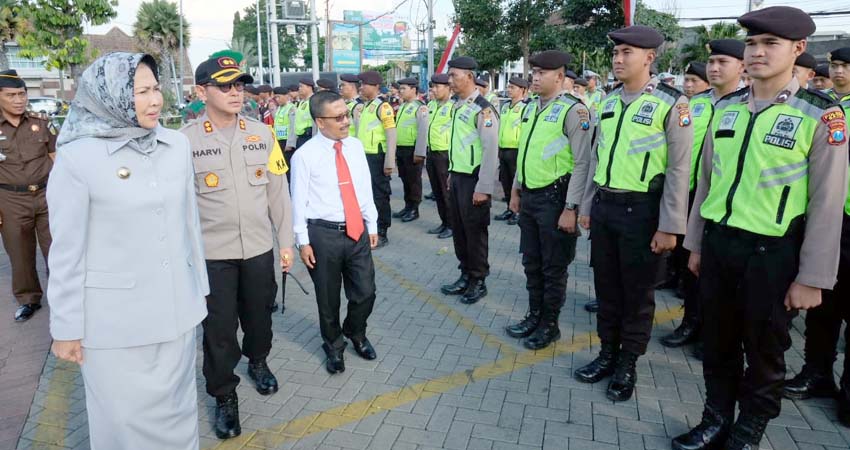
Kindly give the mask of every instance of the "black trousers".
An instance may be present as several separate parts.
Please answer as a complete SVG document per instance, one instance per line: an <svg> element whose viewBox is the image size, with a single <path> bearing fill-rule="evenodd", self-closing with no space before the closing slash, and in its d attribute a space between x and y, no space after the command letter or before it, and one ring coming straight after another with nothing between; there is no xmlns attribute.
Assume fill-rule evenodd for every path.
<svg viewBox="0 0 850 450"><path fill-rule="evenodd" d="M791 346L788 325L797 311L787 312L784 305L785 296L798 271L799 255L803 235L801 226L791 225L796 230L781 238L769 237L707 222L702 246L700 278L700 299L704 319L702 336L704 343L703 369L706 386L706 403L730 417L734 412L735 401L739 401L741 412L771 418L779 416L783 386L786 372L784 353ZM744 372L744 356L748 367Z"/></svg>
<svg viewBox="0 0 850 450"><path fill-rule="evenodd" d="M384 174L385 153L381 152L376 154L366 154L367 161L370 171L372 183L373 198L378 212L378 218L377 222L379 233L386 233L386 231L391 225L391 216L390 197L392 192L390 181L390 176Z"/></svg>
<svg viewBox="0 0 850 450"><path fill-rule="evenodd" d="M414 163L414 146L397 146L396 160L399 176L403 184L405 207L409 209L417 209L422 200L422 175L423 163Z"/></svg>
<svg viewBox="0 0 850 450"><path fill-rule="evenodd" d="M499 180L503 189L508 204L510 204L511 196L511 191L517 168L518 149L512 148L499 148L499 159L500 163L499 170Z"/></svg>
<svg viewBox="0 0 850 450"><path fill-rule="evenodd" d="M838 281L833 290L822 290L822 304L818 307L807 311L806 315L805 346L805 364L823 372L831 374L837 353L837 347L842 321L850 324L850 270L850 216L845 214L842 232L841 245L841 256L838 274ZM846 400L850 402L850 359L845 355L844 366L841 380L842 394L846 396ZM850 325L845 330L845 340L850 343Z"/></svg>
<svg viewBox="0 0 850 450"><path fill-rule="evenodd" d="M253 361L263 360L269 355L272 344L272 332L271 307L277 292L274 267L274 254L272 250L261 255L243 260L206 260L211 294L207 298L208 315L202 323L204 332L203 341L203 371L206 381L207 392L214 397L232 393L241 380L233 371L243 354ZM241 325L244 335L241 350L237 337L237 328Z"/></svg>
<svg viewBox="0 0 850 450"><path fill-rule="evenodd" d="M321 336L328 347L338 350L344 348L345 344L344 336L354 339L362 339L366 336L367 320L372 311L376 295L375 274L368 233L364 231L359 240L355 242L342 231L321 226L322 221L308 224L308 233L316 261L315 268L308 270L315 286ZM348 302L346 319L340 327L340 290L343 285Z"/></svg>
<svg viewBox="0 0 850 450"><path fill-rule="evenodd" d="M452 225L455 252L458 259L461 272L467 274L470 278L483 279L489 275L488 250L488 228L490 221L490 211L492 199L486 203L478 206L473 205L472 199L478 179L477 171L474 175L451 172L449 197L450 213L454 221Z"/></svg>
<svg viewBox="0 0 850 450"><path fill-rule="evenodd" d="M591 214L591 262L594 269L594 283L599 306L597 317L597 330L602 342L622 345L623 350L640 355L644 354L650 338L655 307L654 287L661 256L651 252L650 246L653 235L657 231L659 210L659 197L654 194L626 193L616 194L600 190L595 196Z"/></svg>
<svg viewBox="0 0 850 450"><path fill-rule="evenodd" d="M450 209L448 205L449 194L448 193L448 170L449 164L447 151L432 151L429 148L426 161L426 169L436 203L439 216L443 225L451 226Z"/></svg>
<svg viewBox="0 0 850 450"><path fill-rule="evenodd" d="M296 146L295 148L296 150L302 146L313 137L311 129L306 132L306 133L301 135L297 135L296 142Z"/></svg>
<svg viewBox="0 0 850 450"><path fill-rule="evenodd" d="M519 222L521 232L520 243L520 251L527 281L526 285L529 295L529 310L540 311L546 319L557 320L562 306L566 299L566 290L568 275L567 269L575 256L577 235L567 233L558 229L558 221L565 204L566 185L561 189L523 190Z"/></svg>
<svg viewBox="0 0 850 450"><path fill-rule="evenodd" d="M699 303L698 282L698 278L688 269L688 261L691 253L683 247L684 235L679 235L677 238L677 246L671 258L678 267L676 271L682 285L685 296L684 301L684 314L683 321L699 327L702 321ZM695 194L695 190L689 193L689 207L688 212L689 216L692 207Z"/></svg>
<svg viewBox="0 0 850 450"><path fill-rule="evenodd" d="M283 153L286 164L289 169L286 174L288 183L291 183L291 168L292 170L291 160L295 152L295 150L290 151L286 151L286 140L278 140L279 145Z"/></svg>

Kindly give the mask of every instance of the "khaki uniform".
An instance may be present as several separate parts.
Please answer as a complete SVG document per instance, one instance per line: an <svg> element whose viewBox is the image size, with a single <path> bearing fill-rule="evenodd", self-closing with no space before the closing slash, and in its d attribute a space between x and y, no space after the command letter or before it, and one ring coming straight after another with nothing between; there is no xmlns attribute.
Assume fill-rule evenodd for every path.
<svg viewBox="0 0 850 450"><path fill-rule="evenodd" d="M5 249L10 259L12 270L12 287L14 296L20 305L40 304L43 293L36 270L36 242L40 247L46 261L51 243L45 189L53 162L51 156L55 152L57 131L47 117L36 113L26 112L17 127L0 114L0 153L6 157L0 164L0 231Z"/></svg>

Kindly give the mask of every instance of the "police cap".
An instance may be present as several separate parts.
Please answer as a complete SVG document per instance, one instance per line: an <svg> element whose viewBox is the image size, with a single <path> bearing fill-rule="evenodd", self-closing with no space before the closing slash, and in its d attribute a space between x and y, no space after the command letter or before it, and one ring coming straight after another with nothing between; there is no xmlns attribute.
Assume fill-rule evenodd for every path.
<svg viewBox="0 0 850 450"><path fill-rule="evenodd" d="M817 67L817 62L813 55L806 52L804 52L797 57L794 65L804 67L813 70Z"/></svg>
<svg viewBox="0 0 850 450"><path fill-rule="evenodd" d="M720 55L726 55L743 61L743 55L745 46L745 42L735 39L718 39L710 41L707 45L711 55L713 56Z"/></svg>
<svg viewBox="0 0 850 450"><path fill-rule="evenodd" d="M200 64L195 71L195 84L200 85L206 85L210 84L217 85L224 85L236 82L242 82L246 84L253 83L254 80L252 76L242 71L234 58L226 56L208 59Z"/></svg>
<svg viewBox="0 0 850 450"><path fill-rule="evenodd" d="M341 74L340 77L341 81L352 83L359 83L360 81L357 75L356 74L344 73L346 74Z"/></svg>
<svg viewBox="0 0 850 450"><path fill-rule="evenodd" d="M358 74L358 77L361 82L368 85L373 85L380 86L383 82L382 77L380 73L376 71L369 71Z"/></svg>
<svg viewBox="0 0 850 450"><path fill-rule="evenodd" d="M663 43L664 39L663 35L653 28L647 26L637 25L633 25L608 33L608 37L613 41L615 45L619 45L624 44L639 48L650 49L655 49Z"/></svg>
<svg viewBox="0 0 850 450"><path fill-rule="evenodd" d="M545 50L534 55L528 60L531 66L546 70L553 70L563 66L565 68L571 62L571 57L568 53L555 50Z"/></svg>
<svg viewBox="0 0 850 450"><path fill-rule="evenodd" d="M327 90L331 91L335 91L336 89L336 83L330 80L322 78L320 78L320 79L316 81L316 85L321 88Z"/></svg>
<svg viewBox="0 0 850 450"><path fill-rule="evenodd" d="M815 75L816 77L820 77L829 78L829 65L825 63L816 66L815 71Z"/></svg>
<svg viewBox="0 0 850 450"><path fill-rule="evenodd" d="M773 6L746 13L738 18L738 23L747 30L747 36L753 36L768 33L789 40L801 40L814 33L816 29L816 25L810 16L800 9L788 6Z"/></svg>
<svg viewBox="0 0 850 450"><path fill-rule="evenodd" d="M832 51L828 53L827 58L830 62L837 61L841 61L845 63L850 63L850 47L843 47Z"/></svg>
<svg viewBox="0 0 850 450"><path fill-rule="evenodd" d="M466 70L477 70L478 66L477 62L474 58L466 56L460 56L448 61L448 66L451 68L456 68Z"/></svg>
<svg viewBox="0 0 850 450"><path fill-rule="evenodd" d="M514 77L510 78L509 83L519 87L522 88L527 89L528 87L528 81L521 77Z"/></svg>
<svg viewBox="0 0 850 450"><path fill-rule="evenodd" d="M692 62L688 64L685 73L687 74L694 75L698 77L704 81L708 82L706 71L706 64L699 62Z"/></svg>
<svg viewBox="0 0 850 450"><path fill-rule="evenodd" d="M448 85L449 83L449 77L447 74L443 73L438 73L440 74L434 74L431 79L431 82L436 85L437 84Z"/></svg>
<svg viewBox="0 0 850 450"><path fill-rule="evenodd" d="M19 77L18 73L14 69L10 70L5 70L0 73L0 88L4 87L9 88L24 88L26 87L25 83L23 79Z"/></svg>
<svg viewBox="0 0 850 450"><path fill-rule="evenodd" d="M398 85L405 85L415 87L419 86L419 80L413 77L407 77L409 78L404 78L397 81Z"/></svg>

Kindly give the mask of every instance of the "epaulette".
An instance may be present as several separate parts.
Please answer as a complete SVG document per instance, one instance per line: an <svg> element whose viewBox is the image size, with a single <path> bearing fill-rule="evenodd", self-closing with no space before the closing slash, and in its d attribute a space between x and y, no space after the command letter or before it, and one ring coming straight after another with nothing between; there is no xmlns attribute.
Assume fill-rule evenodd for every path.
<svg viewBox="0 0 850 450"><path fill-rule="evenodd" d="M48 121L49 119L48 115L44 113L32 111L27 111L28 117L41 120Z"/></svg>
<svg viewBox="0 0 850 450"><path fill-rule="evenodd" d="M482 109L492 106L492 105L484 96L480 95L479 95L475 98L474 102Z"/></svg>
<svg viewBox="0 0 850 450"><path fill-rule="evenodd" d="M698 98L711 97L713 90L714 89L710 88L706 90L694 95L690 100L694 100Z"/></svg>
<svg viewBox="0 0 850 450"><path fill-rule="evenodd" d="M247 120L249 122L254 122L264 124L263 122L256 118L248 116L243 116L243 118Z"/></svg>
<svg viewBox="0 0 850 450"><path fill-rule="evenodd" d="M837 102L832 97L817 90L811 89L799 89L796 95L799 98L819 108L824 109L837 105Z"/></svg>
<svg viewBox="0 0 850 450"><path fill-rule="evenodd" d="M736 103L740 103L747 100L749 96L749 87L744 87L736 91L726 95L720 98L715 105L716 111L723 108L730 104Z"/></svg>
<svg viewBox="0 0 850 450"><path fill-rule="evenodd" d="M684 93L676 88L663 83L658 83L655 89L677 98L684 95Z"/></svg>

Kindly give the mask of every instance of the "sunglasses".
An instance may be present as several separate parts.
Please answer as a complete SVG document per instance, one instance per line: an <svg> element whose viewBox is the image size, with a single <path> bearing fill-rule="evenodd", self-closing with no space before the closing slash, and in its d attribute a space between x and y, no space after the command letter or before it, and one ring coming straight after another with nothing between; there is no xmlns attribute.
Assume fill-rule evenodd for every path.
<svg viewBox="0 0 850 450"><path fill-rule="evenodd" d="M349 119L351 119L351 114L352 113L348 112L337 116L330 116L318 117L316 118L323 119L333 119L338 123L342 123Z"/></svg>
<svg viewBox="0 0 850 450"><path fill-rule="evenodd" d="M207 87L214 86L218 88L220 92L225 93L225 94L231 92L232 89L235 88L237 92L243 92L245 88L245 82L236 82L234 83L230 83L222 85L216 85L210 84L204 85Z"/></svg>

